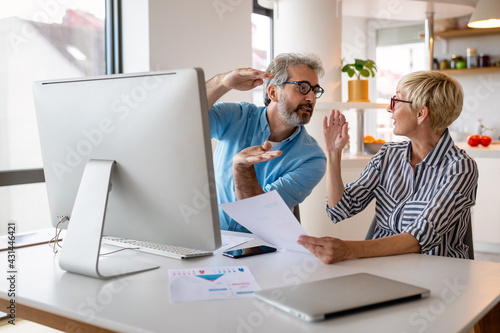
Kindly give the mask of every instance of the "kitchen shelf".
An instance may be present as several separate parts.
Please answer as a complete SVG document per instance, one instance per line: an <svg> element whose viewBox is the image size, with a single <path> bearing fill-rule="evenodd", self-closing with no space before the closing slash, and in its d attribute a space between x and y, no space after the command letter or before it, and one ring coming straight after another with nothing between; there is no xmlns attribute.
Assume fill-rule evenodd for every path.
<svg viewBox="0 0 500 333"><path fill-rule="evenodd" d="M478 36L500 34L500 28L492 28L484 29L476 28L474 29L470 28L466 28L468 29L452 30L434 33L435 37L440 37L445 39L458 38L476 36Z"/></svg>
<svg viewBox="0 0 500 333"><path fill-rule="evenodd" d="M500 73L500 67L492 66L488 67L477 68L465 69L455 69L439 70L439 71L447 74L452 76L457 75L475 75L493 73Z"/></svg>
<svg viewBox="0 0 500 333"><path fill-rule="evenodd" d="M467 29L449 30L450 31L436 32L434 35L439 38L446 39L460 38L482 36L491 35L500 35L500 28L490 28L484 29L478 28L474 29L470 28L465 28ZM439 71L453 76L458 75L477 75L493 73L500 73L500 67L494 66L487 67L466 69L468 68L460 69L453 69L439 70Z"/></svg>

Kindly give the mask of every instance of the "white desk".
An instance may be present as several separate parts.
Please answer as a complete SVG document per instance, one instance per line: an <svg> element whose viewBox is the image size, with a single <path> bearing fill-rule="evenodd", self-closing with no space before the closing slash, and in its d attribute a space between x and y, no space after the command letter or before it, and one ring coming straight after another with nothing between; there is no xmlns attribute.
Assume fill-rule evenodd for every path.
<svg viewBox="0 0 500 333"><path fill-rule="evenodd" d="M160 264L160 269L117 279L105 281L65 272L60 269L54 256L46 244L17 250L18 279L16 289L17 317L39 322L45 325L72 332L106 329L123 332L344 332L466 332L500 301L500 264L429 256L416 254L378 258L346 261L332 265L324 265L311 255L284 251L237 260L225 257L216 252L215 256L182 261L129 251L120 255ZM361 272L366 272L422 286L431 289L430 298L393 305L358 313L343 316L317 323L307 323L266 305L252 298L170 304L167 272L169 268L210 267L241 265L248 266L263 289ZM0 305L3 310L8 303L7 291L8 283L4 276L0 281ZM7 255L5 251L0 253L0 261L7 272Z"/></svg>

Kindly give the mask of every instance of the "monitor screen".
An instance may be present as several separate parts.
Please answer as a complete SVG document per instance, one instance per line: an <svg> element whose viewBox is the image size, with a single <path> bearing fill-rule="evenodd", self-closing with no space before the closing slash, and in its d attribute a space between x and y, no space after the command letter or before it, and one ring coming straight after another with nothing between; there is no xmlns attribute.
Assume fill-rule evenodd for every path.
<svg viewBox="0 0 500 333"><path fill-rule="evenodd" d="M85 166L89 160L111 160L115 162L108 199L103 234L113 236L212 251L220 246L220 232L215 187L204 75L202 69L183 69L164 72L112 75L79 79L38 82L34 82L34 96L46 183L52 224L56 226L63 216L70 217ZM60 227L67 228L67 222Z"/></svg>

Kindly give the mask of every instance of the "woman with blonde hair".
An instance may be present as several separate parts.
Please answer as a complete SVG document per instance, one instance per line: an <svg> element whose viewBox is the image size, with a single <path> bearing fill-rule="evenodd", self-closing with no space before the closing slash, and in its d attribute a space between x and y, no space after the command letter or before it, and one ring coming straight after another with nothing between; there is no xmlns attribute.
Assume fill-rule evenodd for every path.
<svg viewBox="0 0 500 333"><path fill-rule="evenodd" d="M333 263L347 259L384 256L408 253L420 253L468 259L468 246L464 244L464 237L470 224L471 207L475 204L478 178L477 164L464 151L456 147L447 129L460 115L463 103L463 91L461 85L453 78L435 71L419 71L407 75L401 79L387 109L394 123L394 134L408 137L408 141L387 143L373 156L358 180L344 186L341 177L341 166L342 150L347 141L347 123L344 116L337 110L332 110L329 117L325 116L323 122L323 131L327 153L327 213L335 224L360 212L375 198L376 202L375 216L376 220L373 239L361 241L347 241L331 237L316 238L302 235L297 241L325 263Z"/></svg>

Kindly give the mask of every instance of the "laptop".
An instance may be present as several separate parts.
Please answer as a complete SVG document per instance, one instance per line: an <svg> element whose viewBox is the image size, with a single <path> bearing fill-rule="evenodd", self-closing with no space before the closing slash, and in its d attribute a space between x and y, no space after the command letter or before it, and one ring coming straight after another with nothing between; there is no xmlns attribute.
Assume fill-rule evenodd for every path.
<svg viewBox="0 0 500 333"><path fill-rule="evenodd" d="M344 314L409 300L422 298L430 296L430 291L424 288L366 273L359 273L351 275L344 276L284 287L255 292L254 296L292 315L309 322L322 320Z"/></svg>

